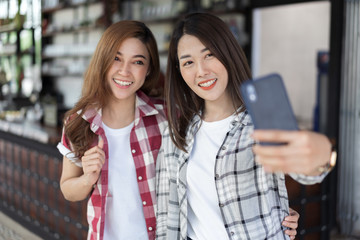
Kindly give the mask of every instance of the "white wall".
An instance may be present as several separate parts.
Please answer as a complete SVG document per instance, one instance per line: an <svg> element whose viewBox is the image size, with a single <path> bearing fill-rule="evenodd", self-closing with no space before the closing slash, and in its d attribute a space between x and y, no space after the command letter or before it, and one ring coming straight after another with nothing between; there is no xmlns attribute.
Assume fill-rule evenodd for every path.
<svg viewBox="0 0 360 240"><path fill-rule="evenodd" d="M299 121L311 127L316 98L317 64L316 59L318 50L328 50L330 37L330 3L325 1L320 2L293 4L276 7L263 8L255 10L254 15L252 67L254 76L259 76L273 72L277 72L281 74L284 80L295 114Z"/></svg>

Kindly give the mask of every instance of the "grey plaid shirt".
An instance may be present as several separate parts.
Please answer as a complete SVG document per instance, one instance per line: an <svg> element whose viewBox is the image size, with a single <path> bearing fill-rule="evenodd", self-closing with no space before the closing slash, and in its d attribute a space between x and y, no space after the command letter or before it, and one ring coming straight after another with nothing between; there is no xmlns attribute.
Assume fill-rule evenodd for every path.
<svg viewBox="0 0 360 240"><path fill-rule="evenodd" d="M283 174L275 174L265 173L262 167L254 161L254 156L251 148L254 142L250 136L253 130L253 126L250 117L246 112L242 112L231 122L231 126L217 155L215 164L214 175L220 209L226 230L230 239L249 239L253 240L264 239L290 239L283 232L282 221L288 214L288 197ZM194 137L201 123L199 116L195 116L187 132L187 153L177 149L171 140L168 129L163 136L162 145L158 156L156 169L157 213L157 224L156 239L180 240L187 240L187 182L186 177L188 160L194 143ZM292 175L294 179L304 184L312 184L322 181L324 176L311 177Z"/></svg>

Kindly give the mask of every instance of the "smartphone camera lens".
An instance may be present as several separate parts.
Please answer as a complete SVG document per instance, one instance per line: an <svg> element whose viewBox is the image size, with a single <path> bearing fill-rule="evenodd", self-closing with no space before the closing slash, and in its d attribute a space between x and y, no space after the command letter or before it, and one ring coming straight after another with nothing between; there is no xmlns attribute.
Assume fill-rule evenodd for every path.
<svg viewBox="0 0 360 240"><path fill-rule="evenodd" d="M248 95L250 100L251 101L253 102L257 100L257 98L255 88L253 85L248 85L247 88Z"/></svg>

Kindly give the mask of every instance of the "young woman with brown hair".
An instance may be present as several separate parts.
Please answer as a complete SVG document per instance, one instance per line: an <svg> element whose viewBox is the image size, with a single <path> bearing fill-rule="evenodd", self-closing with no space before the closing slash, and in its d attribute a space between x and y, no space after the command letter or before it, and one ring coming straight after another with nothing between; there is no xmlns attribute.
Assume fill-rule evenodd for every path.
<svg viewBox="0 0 360 240"><path fill-rule="evenodd" d="M170 43L165 89L168 112L169 129L163 136L162 146L157 162L157 239L191 239L195 240L228 239L289 239L288 233L281 225L289 213L288 199L284 174L267 172L264 168L284 170L280 167L268 166L269 162L275 162L289 158L298 160L303 167L307 165L307 159L312 160L311 168L294 172L292 168L287 169L295 180L305 184L320 182L326 174L314 171L317 164L325 164L330 155L330 142L324 135L303 131L296 132L272 131L257 134L256 138L272 142L283 141L287 135L287 145L267 148L276 149L269 160L266 156L270 152L260 148L260 157L267 160L262 165L256 162L253 150L253 124L244 106L239 87L243 81L252 78L244 53L226 24L216 16L205 13L194 13L186 16L176 24ZM285 222L285 226L291 227L291 222ZM279 134L285 135L279 140Z"/></svg>
<svg viewBox="0 0 360 240"><path fill-rule="evenodd" d="M143 23L135 21L121 21L110 26L104 33L98 44L87 71L85 74L81 97L76 106L67 113L61 142L57 147L63 155L63 168L60 183L61 189L66 199L72 201L82 200L90 196L88 203L87 215L89 226L88 239L155 239L156 222L155 217L156 198L155 193L155 162L161 143L161 135L167 123L165 115L163 102L146 96L157 86L159 75L159 60L155 38L151 32Z"/></svg>

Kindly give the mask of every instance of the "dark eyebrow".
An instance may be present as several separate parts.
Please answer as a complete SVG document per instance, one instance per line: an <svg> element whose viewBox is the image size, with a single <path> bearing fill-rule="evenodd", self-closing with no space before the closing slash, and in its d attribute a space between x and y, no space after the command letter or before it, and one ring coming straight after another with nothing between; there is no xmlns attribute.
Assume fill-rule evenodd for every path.
<svg viewBox="0 0 360 240"><path fill-rule="evenodd" d="M209 48L205 47L202 51L201 49L201 53L205 52L209 50Z"/></svg>
<svg viewBox="0 0 360 240"><path fill-rule="evenodd" d="M178 59L182 59L186 58L191 57L191 55L184 55L182 56ZM206 46L205 48L200 51L201 53L205 52L209 50Z"/></svg>
<svg viewBox="0 0 360 240"><path fill-rule="evenodd" d="M146 57L144 55L138 54L139 55L134 55L133 58L138 58L138 57L142 58L146 60ZM121 52L117 52L117 54L121 56L123 54Z"/></svg>

